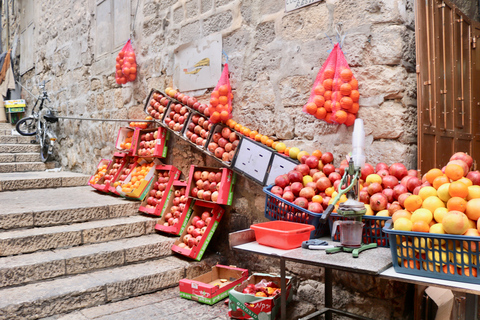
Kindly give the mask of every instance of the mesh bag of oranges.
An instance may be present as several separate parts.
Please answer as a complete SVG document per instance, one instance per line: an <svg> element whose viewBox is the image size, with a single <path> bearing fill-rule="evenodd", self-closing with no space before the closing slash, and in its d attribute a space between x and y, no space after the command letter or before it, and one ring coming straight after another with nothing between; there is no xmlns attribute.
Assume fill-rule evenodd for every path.
<svg viewBox="0 0 480 320"><path fill-rule="evenodd" d="M358 83L348 65L343 53L338 44L335 44L333 49L317 75L308 102L303 106L303 111L329 123L344 124L348 126L353 125L359 108L359 100Z"/></svg>
<svg viewBox="0 0 480 320"><path fill-rule="evenodd" d="M119 84L126 84L127 82L131 82L136 79L137 71L136 57L133 49L131 43L130 38L125 45L119 53L116 59L116 82Z"/></svg>
<svg viewBox="0 0 480 320"><path fill-rule="evenodd" d="M210 105L208 109L210 117L209 121L212 123L225 122L232 118L232 101L233 97L230 84L229 77L228 64L225 64L223 71L215 89L211 92Z"/></svg>

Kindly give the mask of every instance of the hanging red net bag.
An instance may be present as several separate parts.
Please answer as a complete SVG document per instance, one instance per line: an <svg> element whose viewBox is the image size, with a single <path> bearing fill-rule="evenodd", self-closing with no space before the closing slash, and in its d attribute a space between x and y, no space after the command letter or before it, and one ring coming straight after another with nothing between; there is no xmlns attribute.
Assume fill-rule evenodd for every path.
<svg viewBox="0 0 480 320"><path fill-rule="evenodd" d="M116 59L116 82L119 84L126 84L127 82L131 82L136 79L137 71L136 57L133 49L131 45L131 40L129 39L125 45L119 53Z"/></svg>
<svg viewBox="0 0 480 320"><path fill-rule="evenodd" d="M228 63L225 63L223 71L215 89L211 92L210 104L208 108L208 112L210 117L209 121L212 123L225 122L232 117L232 101L233 97L230 84L229 78Z"/></svg>
<svg viewBox="0 0 480 320"><path fill-rule="evenodd" d="M302 110L328 123L344 124L350 126L354 124L359 107L358 100L359 102L358 82L355 78L338 44L336 44L326 61L317 75L309 100Z"/></svg>

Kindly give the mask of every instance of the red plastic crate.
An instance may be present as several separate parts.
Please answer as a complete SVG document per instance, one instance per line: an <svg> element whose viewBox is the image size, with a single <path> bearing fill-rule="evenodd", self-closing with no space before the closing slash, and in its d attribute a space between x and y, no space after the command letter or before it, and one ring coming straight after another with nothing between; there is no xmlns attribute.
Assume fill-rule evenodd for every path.
<svg viewBox="0 0 480 320"><path fill-rule="evenodd" d="M277 248L287 250L300 247L303 241L310 239L310 232L316 229L314 226L305 224L286 221L268 221L270 222L259 223L249 227L255 231L256 240L259 244Z"/></svg>

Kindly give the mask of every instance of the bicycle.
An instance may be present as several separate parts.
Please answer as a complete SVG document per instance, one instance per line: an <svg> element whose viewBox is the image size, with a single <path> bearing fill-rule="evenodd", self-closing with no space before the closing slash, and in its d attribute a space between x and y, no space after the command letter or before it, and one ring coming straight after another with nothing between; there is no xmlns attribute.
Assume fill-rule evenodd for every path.
<svg viewBox="0 0 480 320"><path fill-rule="evenodd" d="M57 138L51 127L51 124L58 122L58 118L50 108L46 105L45 100L51 103L46 90L45 91L45 86L50 80L46 81L43 81L38 85L41 92L36 101L30 116L23 118L17 122L16 127L17 132L24 136L36 136L36 140L32 140L32 144L36 142L40 143L40 153L42 162L46 162L52 154L54 145ZM38 112L36 110L38 104Z"/></svg>

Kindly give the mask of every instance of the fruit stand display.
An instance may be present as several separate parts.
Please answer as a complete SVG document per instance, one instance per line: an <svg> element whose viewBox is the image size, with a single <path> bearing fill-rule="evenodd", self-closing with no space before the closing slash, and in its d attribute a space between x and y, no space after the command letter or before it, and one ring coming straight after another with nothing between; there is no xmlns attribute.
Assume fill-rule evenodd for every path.
<svg viewBox="0 0 480 320"><path fill-rule="evenodd" d="M181 181L174 181L173 186L174 197L169 198L166 204L165 214L163 214L156 224L155 229L167 233L178 235L183 232L189 219L193 209L194 200L186 195L186 183Z"/></svg>

